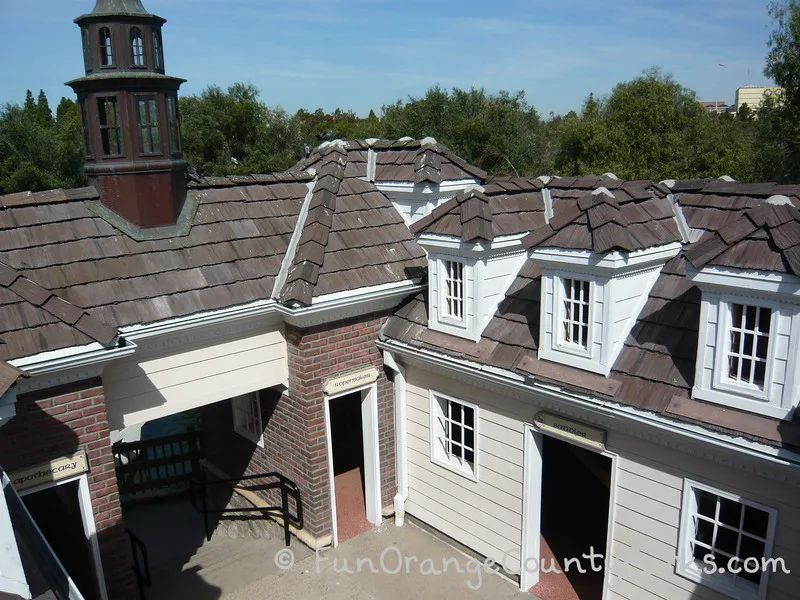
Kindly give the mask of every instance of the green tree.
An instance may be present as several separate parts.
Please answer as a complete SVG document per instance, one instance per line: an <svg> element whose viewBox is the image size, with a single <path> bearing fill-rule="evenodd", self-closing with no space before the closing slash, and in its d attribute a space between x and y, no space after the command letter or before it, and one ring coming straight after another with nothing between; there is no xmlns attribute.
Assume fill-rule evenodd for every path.
<svg viewBox="0 0 800 600"><path fill-rule="evenodd" d="M217 175L271 172L288 168L302 156L302 143L283 109L269 109L259 98L259 90L250 84L236 83L225 91L217 86L210 86L199 95L182 98L181 105L185 156L203 175Z"/></svg>
<svg viewBox="0 0 800 600"><path fill-rule="evenodd" d="M796 0L773 2L769 8L775 27L770 36L764 73L785 89L784 101L776 102L769 99L759 110L757 131L759 142L758 170L761 177L782 182L800 182L800 3Z"/></svg>
<svg viewBox="0 0 800 600"><path fill-rule="evenodd" d="M54 122L52 112L50 108L48 100L44 90L40 90L37 101L35 111L37 123L42 126L47 127L51 126Z"/></svg>

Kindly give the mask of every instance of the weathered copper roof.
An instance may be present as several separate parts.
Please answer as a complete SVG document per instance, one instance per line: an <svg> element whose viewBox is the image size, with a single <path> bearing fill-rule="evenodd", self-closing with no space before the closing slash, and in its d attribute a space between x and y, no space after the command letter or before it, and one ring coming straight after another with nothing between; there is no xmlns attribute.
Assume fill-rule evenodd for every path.
<svg viewBox="0 0 800 600"><path fill-rule="evenodd" d="M96 5L90 14L95 15L139 14L144 15L150 15L144 7L141 0L97 0Z"/></svg>

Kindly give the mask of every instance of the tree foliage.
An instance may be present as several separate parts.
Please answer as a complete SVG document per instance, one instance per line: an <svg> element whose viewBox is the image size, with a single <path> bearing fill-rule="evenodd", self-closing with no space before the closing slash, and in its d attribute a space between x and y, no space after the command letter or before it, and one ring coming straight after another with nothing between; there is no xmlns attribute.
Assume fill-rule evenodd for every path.
<svg viewBox="0 0 800 600"><path fill-rule="evenodd" d="M86 183L82 168L81 130L77 104L64 98L59 106L58 118L54 119L44 92L39 92L38 101L34 101L32 92L28 91L23 105L6 105L0 112L0 194L29 190L35 191L60 187L77 187Z"/></svg>

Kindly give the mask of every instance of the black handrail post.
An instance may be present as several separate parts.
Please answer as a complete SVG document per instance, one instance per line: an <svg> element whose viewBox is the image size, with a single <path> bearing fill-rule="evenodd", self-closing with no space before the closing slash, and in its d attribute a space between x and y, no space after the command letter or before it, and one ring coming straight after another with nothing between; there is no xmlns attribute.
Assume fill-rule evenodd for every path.
<svg viewBox="0 0 800 600"><path fill-rule="evenodd" d="M201 492L203 511L204 524L207 542L211 540L211 535L209 523L209 513L207 503L207 478L206 471L201 464L200 472L201 486Z"/></svg>
<svg viewBox="0 0 800 600"><path fill-rule="evenodd" d="M288 494L285 481L281 479L280 491L281 493L281 502L283 522L285 540L285 544L288 548L290 545L290 516L288 504Z"/></svg>

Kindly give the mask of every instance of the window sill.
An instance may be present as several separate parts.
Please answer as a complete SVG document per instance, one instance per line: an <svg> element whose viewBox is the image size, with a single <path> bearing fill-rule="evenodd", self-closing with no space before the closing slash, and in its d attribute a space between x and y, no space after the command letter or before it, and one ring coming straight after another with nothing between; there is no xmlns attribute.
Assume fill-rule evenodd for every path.
<svg viewBox="0 0 800 600"><path fill-rule="evenodd" d="M476 483L478 482L477 473L474 464L471 467L462 465L459 461L452 461L436 456L431 456L431 462L436 465L437 465L471 481Z"/></svg>
<svg viewBox="0 0 800 600"><path fill-rule="evenodd" d="M761 600L762 596L758 586L742 580L737 588L730 574L714 574L703 572L711 567L700 561L694 561L684 565L678 564L675 570L676 574L683 578L718 592L736 600Z"/></svg>
<svg viewBox="0 0 800 600"><path fill-rule="evenodd" d="M731 391L716 389L703 389L696 386L692 388L692 398L705 401L726 407L777 419L786 420L792 420L794 408L785 408L775 404L743 394L737 390Z"/></svg>

